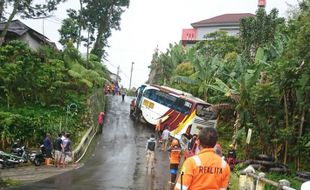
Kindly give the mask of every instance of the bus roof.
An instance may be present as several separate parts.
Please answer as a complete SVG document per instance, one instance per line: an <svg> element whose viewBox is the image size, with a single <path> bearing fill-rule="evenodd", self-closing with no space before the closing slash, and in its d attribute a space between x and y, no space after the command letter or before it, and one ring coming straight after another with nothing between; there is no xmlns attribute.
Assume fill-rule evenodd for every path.
<svg viewBox="0 0 310 190"><path fill-rule="evenodd" d="M163 86L153 84L148 86L152 86L155 87L161 90L162 91L173 94L180 97L193 102L198 103L206 104L210 105L210 104L199 98L194 96L190 93L184 92L184 91L172 88L171 87Z"/></svg>

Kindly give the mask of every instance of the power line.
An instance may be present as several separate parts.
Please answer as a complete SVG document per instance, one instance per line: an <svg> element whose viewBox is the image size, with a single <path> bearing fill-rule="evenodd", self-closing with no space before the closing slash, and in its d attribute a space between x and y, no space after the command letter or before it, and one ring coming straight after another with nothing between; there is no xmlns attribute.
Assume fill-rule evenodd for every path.
<svg viewBox="0 0 310 190"><path fill-rule="evenodd" d="M46 18L45 20L58 25L61 25L61 23L54 20L51 20Z"/></svg>
<svg viewBox="0 0 310 190"><path fill-rule="evenodd" d="M62 20L64 19L61 19L56 16L52 16L51 18L60 22L64 21Z"/></svg>
<svg viewBox="0 0 310 190"><path fill-rule="evenodd" d="M115 68L119 67L114 65L108 61L104 63L107 63L111 66Z"/></svg>

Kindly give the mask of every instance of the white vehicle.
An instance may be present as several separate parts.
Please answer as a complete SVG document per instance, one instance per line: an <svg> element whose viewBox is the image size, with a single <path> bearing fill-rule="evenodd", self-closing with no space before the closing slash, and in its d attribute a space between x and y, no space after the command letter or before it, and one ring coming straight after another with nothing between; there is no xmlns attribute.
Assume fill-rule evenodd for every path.
<svg viewBox="0 0 310 190"><path fill-rule="evenodd" d="M181 144L186 145L186 140L183 134L187 133L194 134L198 134L200 129L206 127L216 127L216 114L210 109L212 105L188 93L175 89L168 87L156 85L143 85L138 88L137 93L136 106L136 115L141 119L145 120L148 124L156 125L160 119L162 120L161 131L165 125L169 125L170 134L171 136L180 140Z"/></svg>

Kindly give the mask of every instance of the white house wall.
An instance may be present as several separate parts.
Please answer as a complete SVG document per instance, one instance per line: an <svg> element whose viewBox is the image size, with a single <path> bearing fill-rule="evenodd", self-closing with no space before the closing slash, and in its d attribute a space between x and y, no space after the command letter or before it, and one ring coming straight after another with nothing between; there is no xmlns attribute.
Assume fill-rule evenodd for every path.
<svg viewBox="0 0 310 190"><path fill-rule="evenodd" d="M35 39L30 35L28 34L30 33L27 33L21 37L21 40L26 42L27 44L28 42L29 47L34 50L36 50L40 48L41 44Z"/></svg>
<svg viewBox="0 0 310 190"><path fill-rule="evenodd" d="M228 34L229 35L234 36L238 36L239 32L239 27L237 26L231 26L227 27L223 26L209 26L207 27L201 27L197 28L197 40L205 40L204 36L207 34L212 33L217 31L222 30L226 31Z"/></svg>

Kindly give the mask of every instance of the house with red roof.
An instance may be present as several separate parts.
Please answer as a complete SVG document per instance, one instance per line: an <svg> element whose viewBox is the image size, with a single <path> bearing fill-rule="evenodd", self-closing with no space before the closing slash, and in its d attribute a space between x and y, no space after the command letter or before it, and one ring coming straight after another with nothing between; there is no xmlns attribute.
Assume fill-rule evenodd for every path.
<svg viewBox="0 0 310 190"><path fill-rule="evenodd" d="M205 40L205 35L211 33L215 32L220 30L225 31L229 34L227 35L237 36L239 35L240 21L242 18L249 17L253 17L256 15L249 13L237 13L233 14L225 14L217 16L207 19L192 23L191 26L194 28L190 29L183 29L182 32L182 38L181 42L183 45L187 45L194 44L198 41Z"/></svg>

